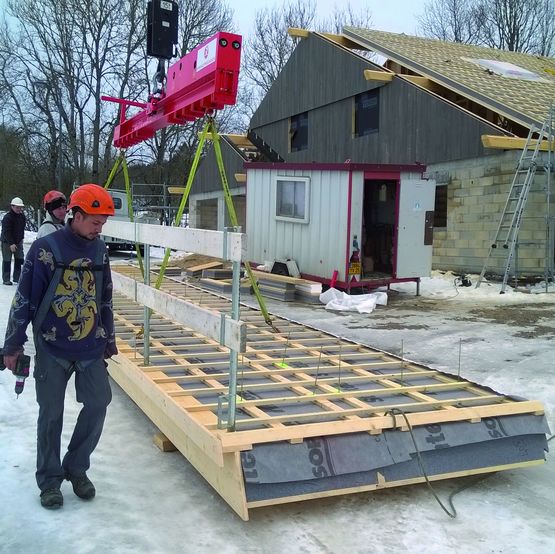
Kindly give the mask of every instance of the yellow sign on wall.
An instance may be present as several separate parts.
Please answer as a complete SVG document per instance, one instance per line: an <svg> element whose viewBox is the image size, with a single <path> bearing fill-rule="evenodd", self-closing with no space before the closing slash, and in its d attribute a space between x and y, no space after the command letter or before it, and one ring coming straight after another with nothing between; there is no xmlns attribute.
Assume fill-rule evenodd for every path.
<svg viewBox="0 0 555 554"><path fill-rule="evenodd" d="M351 275L360 275L361 273L361 263L359 262L351 262L349 266L348 274Z"/></svg>

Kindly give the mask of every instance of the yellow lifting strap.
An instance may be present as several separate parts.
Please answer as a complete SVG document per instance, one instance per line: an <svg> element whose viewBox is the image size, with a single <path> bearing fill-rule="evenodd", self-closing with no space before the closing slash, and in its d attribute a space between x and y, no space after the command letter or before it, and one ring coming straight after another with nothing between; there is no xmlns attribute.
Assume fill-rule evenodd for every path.
<svg viewBox="0 0 555 554"><path fill-rule="evenodd" d="M130 222L134 222L134 217L131 188L128 169L125 157L125 150L121 148L119 156L116 159L108 177L104 185L104 189L108 189L114 179L121 163L125 186L129 218ZM135 249L141 273L144 279L144 270L142 256L140 250L139 244L135 241Z"/></svg>
<svg viewBox="0 0 555 554"><path fill-rule="evenodd" d="M213 143L218 167L222 184L225 201L230 221L233 227L238 227L238 221L224 167L219 140L220 138L213 118L209 117L203 127L184 191L174 221L174 226L179 226L191 190L205 142L209 133ZM253 273L249 262L245 260L244 264L252 287L265 321L275 332L280 332L273 324ZM169 259L171 250L166 248L163 260L155 285L156 290L160 288Z"/></svg>

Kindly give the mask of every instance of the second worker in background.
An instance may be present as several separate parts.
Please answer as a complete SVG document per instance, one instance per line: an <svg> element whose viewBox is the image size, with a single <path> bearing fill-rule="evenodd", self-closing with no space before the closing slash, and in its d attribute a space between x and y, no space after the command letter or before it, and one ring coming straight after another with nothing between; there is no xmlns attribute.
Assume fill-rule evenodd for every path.
<svg viewBox="0 0 555 554"><path fill-rule="evenodd" d="M65 218L67 211L67 200L64 194L57 190L52 190L47 192L43 200L43 206L46 212L46 216L38 230L36 238L40 238L56 231L64 227Z"/></svg>
<svg viewBox="0 0 555 554"><path fill-rule="evenodd" d="M24 204L20 197L14 197L11 202L10 209L5 215L2 220L2 229L0 237L2 253L2 276L4 285L12 285L11 276L11 261L13 256L14 260L13 281L17 283L19 279L24 258L23 242L26 222L25 216L23 212Z"/></svg>

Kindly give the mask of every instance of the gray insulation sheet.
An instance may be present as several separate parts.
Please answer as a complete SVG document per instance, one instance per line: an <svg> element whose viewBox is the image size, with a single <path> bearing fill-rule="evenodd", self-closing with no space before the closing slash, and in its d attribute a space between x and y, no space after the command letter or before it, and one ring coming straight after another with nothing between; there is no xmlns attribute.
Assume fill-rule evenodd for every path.
<svg viewBox="0 0 555 554"><path fill-rule="evenodd" d="M545 459L546 441L545 435L526 435L520 437L508 438L445 449L423 452L422 456L427 475L430 476L468 470L477 470L481 468L490 468L500 465ZM247 501L250 502L322 492L376 484L378 471L382 474L387 482L422 477L422 473L415 457L409 461L374 470L327 477L316 478L309 480L274 483L256 483L247 481L245 485Z"/></svg>
<svg viewBox="0 0 555 554"><path fill-rule="evenodd" d="M393 430L377 435L361 433L311 438L297 444L283 442L255 445L252 450L241 453L241 457L248 500L278 497L376 483L376 471L380 472L387 481L407 479L423 476L416 458L416 450L410 432ZM431 475L544 459L547 444L545 435L549 430L545 417L528 414L483 419L479 423L457 422L431 425L412 428L414 437L425 464L426 472Z"/></svg>

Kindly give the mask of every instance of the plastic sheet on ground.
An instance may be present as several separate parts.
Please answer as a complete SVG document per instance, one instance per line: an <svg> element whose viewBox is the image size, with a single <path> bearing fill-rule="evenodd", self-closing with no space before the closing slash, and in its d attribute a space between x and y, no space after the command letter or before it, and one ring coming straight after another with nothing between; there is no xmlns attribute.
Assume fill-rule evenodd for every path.
<svg viewBox="0 0 555 554"><path fill-rule="evenodd" d="M375 309L376 305L387 305L387 293L383 292L377 292L366 294L352 296L345 293L334 288L330 288L319 296L321 302L326 305L325 308L329 310L340 311L355 311L359 313L370 313Z"/></svg>

